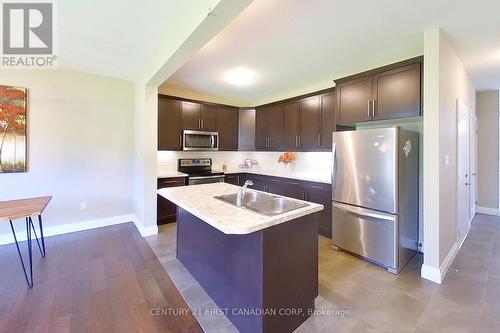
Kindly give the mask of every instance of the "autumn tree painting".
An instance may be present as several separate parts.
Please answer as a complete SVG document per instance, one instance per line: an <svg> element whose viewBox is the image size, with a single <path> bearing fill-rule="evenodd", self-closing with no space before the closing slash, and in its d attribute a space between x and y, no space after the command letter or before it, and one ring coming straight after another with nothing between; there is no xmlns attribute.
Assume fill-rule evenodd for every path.
<svg viewBox="0 0 500 333"><path fill-rule="evenodd" d="M0 85L0 173L19 172L26 172L26 120L27 98L27 93L25 88Z"/></svg>

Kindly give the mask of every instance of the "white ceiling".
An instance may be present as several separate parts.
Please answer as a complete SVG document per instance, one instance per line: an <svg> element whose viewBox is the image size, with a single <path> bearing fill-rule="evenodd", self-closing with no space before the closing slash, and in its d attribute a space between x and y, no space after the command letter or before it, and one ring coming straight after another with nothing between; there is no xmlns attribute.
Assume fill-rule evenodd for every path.
<svg viewBox="0 0 500 333"><path fill-rule="evenodd" d="M175 34L177 28L183 24L183 15L192 9L196 2L206 1L208 11L209 1L203 0L180 1L176 0L143 0L139 1L125 0L62 0L57 2L57 6L59 53L59 67L104 75L131 80L137 79L164 43Z"/></svg>
<svg viewBox="0 0 500 333"><path fill-rule="evenodd" d="M333 79L407 58L423 54L423 31L439 25L450 40L455 50L467 69L477 89L500 88L500 0L469 1L465 0L352 0L348 1L330 0L257 0L241 14L171 77L167 80L166 85L210 96L217 96L239 101L243 104L258 104L309 89L331 86ZM234 86L224 80L224 72L237 67L243 67L253 70L257 76L252 83L243 87Z"/></svg>

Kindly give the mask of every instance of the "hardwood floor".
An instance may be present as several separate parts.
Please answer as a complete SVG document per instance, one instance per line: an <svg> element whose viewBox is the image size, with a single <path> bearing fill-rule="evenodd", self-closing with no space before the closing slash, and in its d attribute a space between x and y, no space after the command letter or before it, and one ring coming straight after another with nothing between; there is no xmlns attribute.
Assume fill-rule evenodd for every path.
<svg viewBox="0 0 500 333"><path fill-rule="evenodd" d="M46 238L47 257L42 260L35 243L33 264L34 274L34 288L27 289L17 253L14 244L0 246L0 332L183 332L202 332L201 328L168 275L147 243L140 235L132 223L131 223ZM26 254L26 245L24 241L20 246Z"/></svg>

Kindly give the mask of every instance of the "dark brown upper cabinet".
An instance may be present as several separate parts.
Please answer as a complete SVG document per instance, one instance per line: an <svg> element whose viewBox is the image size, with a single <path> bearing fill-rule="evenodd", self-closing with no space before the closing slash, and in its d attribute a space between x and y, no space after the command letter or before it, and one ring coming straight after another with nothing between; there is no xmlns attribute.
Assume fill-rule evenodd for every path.
<svg viewBox="0 0 500 333"><path fill-rule="evenodd" d="M283 120L284 122L283 113L283 106L279 104L268 106L256 108L256 121L255 126L256 150L277 150L283 148Z"/></svg>
<svg viewBox="0 0 500 333"><path fill-rule="evenodd" d="M215 105L207 104L203 104L192 102L182 101L181 104L183 129L194 130L215 131L216 125L216 116L217 108Z"/></svg>
<svg viewBox="0 0 500 333"><path fill-rule="evenodd" d="M372 100L373 106L373 118L377 120L397 118L403 118L419 116L421 108L421 69L420 62L399 68L378 73L373 75L373 83L374 87Z"/></svg>
<svg viewBox="0 0 500 333"><path fill-rule="evenodd" d="M165 98L159 97L158 102L158 150L178 150L182 149L181 107L181 102L176 100L172 100Z"/></svg>
<svg viewBox="0 0 500 333"><path fill-rule="evenodd" d="M216 129L216 122L217 106L213 105L201 104L200 113L200 128L201 130L210 131L215 131Z"/></svg>
<svg viewBox="0 0 500 333"><path fill-rule="evenodd" d="M310 149L319 148L320 144L321 113L320 106L319 96L315 96L306 98L300 100L300 133L298 143L300 148L306 148Z"/></svg>
<svg viewBox="0 0 500 333"><path fill-rule="evenodd" d="M219 134L219 150L238 150L238 137L239 115L239 109L235 107L224 106L220 106L216 108L216 129Z"/></svg>
<svg viewBox="0 0 500 333"><path fill-rule="evenodd" d="M336 80L336 124L350 124L375 120L381 120L402 118L417 117L421 115L422 103L421 70L423 58L418 57L342 79Z"/></svg>
<svg viewBox="0 0 500 333"><path fill-rule="evenodd" d="M238 150L239 109L236 107L192 100L188 100L173 96L161 95L158 96L158 150L182 150L182 130L219 131L219 150Z"/></svg>
<svg viewBox="0 0 500 333"><path fill-rule="evenodd" d="M299 126L300 118L300 106L299 101L292 101L284 104L283 108L284 118L284 149L294 149L298 147Z"/></svg>
<svg viewBox="0 0 500 333"><path fill-rule="evenodd" d="M335 93L331 92L332 93L328 93L320 95L321 122L320 145L321 148L329 149L332 148L332 133L335 129L335 104L336 102L335 97Z"/></svg>
<svg viewBox="0 0 500 333"><path fill-rule="evenodd" d="M201 110L200 104L196 103L181 101L181 107L182 125L183 129L192 130L200 130L200 108Z"/></svg>

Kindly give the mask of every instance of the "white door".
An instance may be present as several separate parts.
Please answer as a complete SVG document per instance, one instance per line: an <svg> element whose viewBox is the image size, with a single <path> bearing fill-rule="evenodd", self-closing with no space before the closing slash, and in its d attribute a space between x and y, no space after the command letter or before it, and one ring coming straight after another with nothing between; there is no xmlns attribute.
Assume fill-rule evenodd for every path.
<svg viewBox="0 0 500 333"><path fill-rule="evenodd" d="M472 112L470 115L469 131L470 143L470 166L469 170L470 178L470 203L469 207L470 211L469 218L469 223L472 221L477 211L477 159L478 125L478 121L476 116Z"/></svg>
<svg viewBox="0 0 500 333"><path fill-rule="evenodd" d="M470 187L469 164L469 114L464 104L459 100L457 100L457 232L459 240L459 244L461 244L469 229L470 199Z"/></svg>

